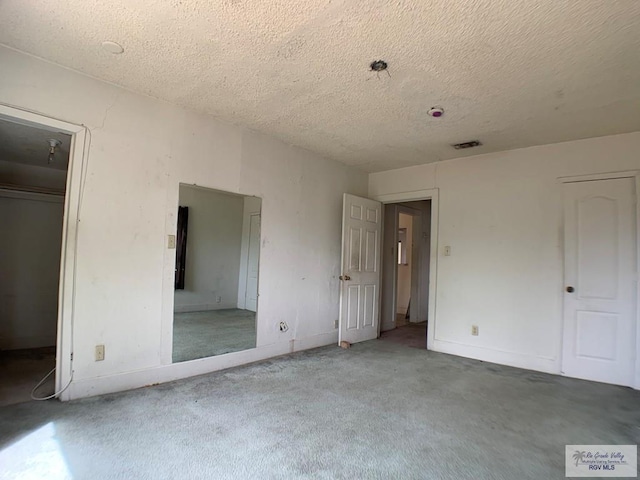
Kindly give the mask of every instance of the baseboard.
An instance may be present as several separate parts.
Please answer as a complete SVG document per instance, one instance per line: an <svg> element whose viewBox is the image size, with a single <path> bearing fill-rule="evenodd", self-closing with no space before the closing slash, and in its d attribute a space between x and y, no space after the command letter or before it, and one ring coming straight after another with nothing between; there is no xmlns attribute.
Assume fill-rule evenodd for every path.
<svg viewBox="0 0 640 480"><path fill-rule="evenodd" d="M293 351L301 351L309 349L316 348L333 344L337 345L338 341L338 331L336 330L333 332L331 332L293 340Z"/></svg>
<svg viewBox="0 0 640 480"><path fill-rule="evenodd" d="M395 329L396 327L396 323L394 322L390 322L386 323L381 323L380 331L383 332Z"/></svg>
<svg viewBox="0 0 640 480"><path fill-rule="evenodd" d="M236 304L231 305L221 304L216 303L214 304L208 304L186 305L174 305L174 313L187 313L205 311L219 310L228 309L233 309L238 308Z"/></svg>
<svg viewBox="0 0 640 480"><path fill-rule="evenodd" d="M255 362L290 353L291 349L290 342L286 341L239 352L167 365L162 365L146 369L105 376L75 380L71 384L65 395L60 396L63 401L129 390L209 373Z"/></svg>
<svg viewBox="0 0 640 480"><path fill-rule="evenodd" d="M166 365L162 365L146 369L105 376L74 380L67 391L60 398L64 401L129 390L204 374L244 365L299 351L315 348L337 343L338 335L337 331L258 347L253 349L212 357Z"/></svg>
<svg viewBox="0 0 640 480"><path fill-rule="evenodd" d="M435 351L488 362L530 370L553 374L560 374L560 365L558 359L497 350L489 348L475 346L440 340L434 340L432 349Z"/></svg>

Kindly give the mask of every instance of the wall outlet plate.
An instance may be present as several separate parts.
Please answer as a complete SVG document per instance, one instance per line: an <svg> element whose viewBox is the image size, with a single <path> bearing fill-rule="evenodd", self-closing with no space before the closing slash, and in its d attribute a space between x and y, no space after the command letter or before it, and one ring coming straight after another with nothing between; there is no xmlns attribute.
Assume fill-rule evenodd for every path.
<svg viewBox="0 0 640 480"><path fill-rule="evenodd" d="M337 329L339 328L339 321L337 318L334 322L334 328Z"/></svg>
<svg viewBox="0 0 640 480"><path fill-rule="evenodd" d="M95 348L95 361L103 361L105 357L105 346L103 345L96 345Z"/></svg>
<svg viewBox="0 0 640 480"><path fill-rule="evenodd" d="M168 235L168 241L167 241L169 250L170 249L175 249L176 247L176 235Z"/></svg>
<svg viewBox="0 0 640 480"><path fill-rule="evenodd" d="M471 334L474 336L478 336L479 334L479 327L476 325L472 325L471 330Z"/></svg>
<svg viewBox="0 0 640 480"><path fill-rule="evenodd" d="M288 331L289 328L286 322L282 321L279 324L279 329L281 332L285 332Z"/></svg>

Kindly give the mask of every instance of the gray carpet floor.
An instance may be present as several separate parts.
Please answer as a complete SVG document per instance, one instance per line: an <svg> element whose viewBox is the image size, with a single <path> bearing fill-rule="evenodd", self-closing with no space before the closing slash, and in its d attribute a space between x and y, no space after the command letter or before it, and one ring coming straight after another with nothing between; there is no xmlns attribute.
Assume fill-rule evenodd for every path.
<svg viewBox="0 0 640 480"><path fill-rule="evenodd" d="M506 479L564 479L565 444L637 444L640 440L640 393L630 389L548 375L436 353L381 340L359 343L346 350L330 346L172 383L71 402L32 402L0 408L0 478L147 479Z"/></svg>
<svg viewBox="0 0 640 480"><path fill-rule="evenodd" d="M174 363L189 360L201 358L254 348L256 344L256 332L255 313L247 310L233 309L217 310L174 314L173 349L172 359Z"/></svg>
<svg viewBox="0 0 640 480"><path fill-rule="evenodd" d="M23 402L31 400L31 391L55 366L55 347L45 347L33 349L5 351L0 351L0 406ZM39 397L45 397L53 393L55 380L53 373L34 394Z"/></svg>
<svg viewBox="0 0 640 480"><path fill-rule="evenodd" d="M408 323L403 326L381 333L381 339L384 340L393 342L413 348L419 348L426 349L427 345L426 338L426 334L427 322L423 322L419 323Z"/></svg>

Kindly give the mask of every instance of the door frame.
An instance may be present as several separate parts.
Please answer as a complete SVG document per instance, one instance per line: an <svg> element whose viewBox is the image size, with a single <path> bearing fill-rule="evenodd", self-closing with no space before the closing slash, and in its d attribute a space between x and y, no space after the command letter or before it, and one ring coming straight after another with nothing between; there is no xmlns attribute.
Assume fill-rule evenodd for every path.
<svg viewBox="0 0 640 480"><path fill-rule="evenodd" d="M438 256L438 229L439 191L436 187L432 189L428 189L374 196L371 198L380 202L384 205L414 201L431 200L431 234L429 283L428 290L429 300L427 330L427 349L434 350L435 332L437 320L436 315L437 264ZM382 244L380 261L382 265L382 253L384 246ZM381 311L381 302L379 306L379 311ZM383 299L381 294L379 302ZM385 227L383 223L383 233ZM384 234L380 236L384 239Z"/></svg>
<svg viewBox="0 0 640 480"><path fill-rule="evenodd" d="M240 273L238 283L238 290L237 307L240 309L246 309L246 298L248 275L248 268L250 232L251 218L254 214L260 216L260 224L262 224L262 198L254 196L245 196L245 204L243 208L243 227L241 247ZM260 208L248 207L246 201L249 199L256 199L260 199ZM258 293L257 302L259 299L259 274L260 268L258 265ZM257 255L260 257L260 250ZM260 237L261 239L261 230ZM257 311L256 316L257 319Z"/></svg>
<svg viewBox="0 0 640 480"><path fill-rule="evenodd" d="M640 188L640 170L628 170L630 171L609 172L574 176L558 177L558 182L562 184L614 179L629 178L633 178L635 183L635 194L636 198L635 209L636 231L636 300L635 308L636 330L636 346L634 371L634 377L630 386L636 390L640 390L640 295L639 283L640 271L640 208L639 204ZM558 354L561 375L563 375L562 357L564 349L564 296L563 294L562 309L562 327L560 330L560 350ZM562 281L562 291L564 291L565 271L564 273L565 259L565 251L563 246L561 253L563 270ZM562 218L562 228L564 229L565 221L563 213ZM564 201L562 201L560 207L564 210Z"/></svg>
<svg viewBox="0 0 640 480"><path fill-rule="evenodd" d="M259 254L261 238L261 212L249 212L248 216L249 222L248 240L247 244L246 259L246 271L244 281L244 307L246 310L248 288L247 287L249 280L249 273L250 267L249 263L251 251L251 223L252 217L259 217L260 230L258 233L258 278L256 282L256 310L253 312L256 313L256 323L257 321L257 309L258 297L257 293L259 290L259 286L258 282L259 276ZM257 329L257 322L256 327Z"/></svg>
<svg viewBox="0 0 640 480"><path fill-rule="evenodd" d="M78 231L79 219L86 176L86 167L91 138L89 128L5 104L0 104L0 119L12 122L71 135L71 140L67 173L63 215L62 241L58 295L58 306L56 344L55 392L58 392L57 398L64 401L70 399L68 388L73 379L73 338L75 303Z"/></svg>

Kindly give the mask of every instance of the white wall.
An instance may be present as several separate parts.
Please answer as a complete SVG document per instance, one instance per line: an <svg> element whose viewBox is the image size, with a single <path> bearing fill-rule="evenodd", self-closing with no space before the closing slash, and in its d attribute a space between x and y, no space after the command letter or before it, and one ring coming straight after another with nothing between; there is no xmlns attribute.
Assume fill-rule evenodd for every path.
<svg viewBox="0 0 640 480"><path fill-rule="evenodd" d="M189 207L185 277L185 290L175 290L174 312L188 312L232 308L236 308L237 304L243 218L243 209L244 197L219 193L211 190L181 185L179 191L179 205Z"/></svg>
<svg viewBox="0 0 640 480"><path fill-rule="evenodd" d="M24 185L63 191L65 190L67 171L63 170L23 164L4 160L0 160L0 184L19 185Z"/></svg>
<svg viewBox="0 0 640 480"><path fill-rule="evenodd" d="M0 101L88 127L92 132L79 215L74 329L74 378L66 398L102 393L193 375L300 349L338 341L334 321L338 315L341 209L343 192L366 195L367 175L273 139L223 124L209 116L193 112L116 87L5 48L0 48ZM167 235L175 233L179 182L262 197L262 239L257 349L172 365L171 356L175 251L167 249ZM94 346L104 343L107 357L101 362L94 362ZM291 329L279 333L277 323L286 319Z"/></svg>
<svg viewBox="0 0 640 480"><path fill-rule="evenodd" d="M62 233L63 198L47 195L0 191L0 217L2 224L0 239L0 349L16 349L55 346L56 340L58 289Z"/></svg>
<svg viewBox="0 0 640 480"><path fill-rule="evenodd" d="M439 219L435 329L435 346L437 350L500 363L556 373L560 372L563 281L562 234L562 189L557 177L640 169L640 132L596 138L477 156L372 174L369 178L369 195L373 198L379 195L435 188L439 189ZM479 337L471 336L471 327L479 325ZM445 245L451 246L451 256L442 256Z"/></svg>
<svg viewBox="0 0 640 480"><path fill-rule="evenodd" d="M431 200L421 200L423 201L405 202L398 205L406 206L421 211L421 215L414 217L414 225L419 224L419 230L413 232L413 251L414 255L418 255L418 259L415 259L418 266L417 272L412 272L412 282L416 282L416 288L412 290L412 295L418 299L412 302L413 312L411 321L420 322L428 320L429 304L429 287L430 265L431 239ZM417 313L415 317L413 315Z"/></svg>
<svg viewBox="0 0 640 480"><path fill-rule="evenodd" d="M406 314L411 295L412 266L413 236L413 217L407 214L399 213L399 229L406 228L406 239L405 243L406 253L406 264L397 264L397 297L396 310L398 314Z"/></svg>
<svg viewBox="0 0 640 480"><path fill-rule="evenodd" d="M396 302L397 282L397 249L395 246L398 221L397 205L393 204L385 204L383 208L384 221L383 222L383 235L381 289L380 316L380 328L381 332L387 331L396 328L396 310L395 306ZM395 247L389 248L389 244Z"/></svg>

